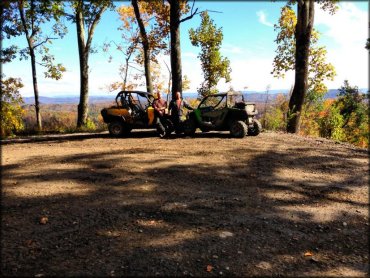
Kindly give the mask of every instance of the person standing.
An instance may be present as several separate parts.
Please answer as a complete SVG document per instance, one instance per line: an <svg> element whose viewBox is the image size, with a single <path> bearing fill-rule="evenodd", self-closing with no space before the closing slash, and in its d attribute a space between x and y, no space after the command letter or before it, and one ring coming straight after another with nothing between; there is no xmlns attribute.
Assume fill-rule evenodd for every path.
<svg viewBox="0 0 370 278"><path fill-rule="evenodd" d="M159 91L157 94L157 98L154 100L152 105L154 109L154 113L156 117L156 120L157 130L160 136L160 137L164 137L166 133L165 127L163 126L162 121L163 117L165 113L165 109L167 108L167 101L161 98L161 94Z"/></svg>
<svg viewBox="0 0 370 278"><path fill-rule="evenodd" d="M190 110L195 110L188 103L188 102L181 97L181 93L180 92L176 92L175 99L172 99L169 106L169 110L171 115L171 118L175 128L176 133L181 133L182 131L182 120L184 112L183 109L184 107Z"/></svg>

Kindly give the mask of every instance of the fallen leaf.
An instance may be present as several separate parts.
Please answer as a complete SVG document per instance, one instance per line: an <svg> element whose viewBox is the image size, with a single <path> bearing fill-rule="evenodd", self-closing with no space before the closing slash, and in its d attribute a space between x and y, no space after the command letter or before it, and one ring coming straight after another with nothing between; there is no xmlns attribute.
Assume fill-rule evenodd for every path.
<svg viewBox="0 0 370 278"><path fill-rule="evenodd" d="M206 267L207 272L211 272L213 268L213 266L209 265L207 265L207 269Z"/></svg>
<svg viewBox="0 0 370 278"><path fill-rule="evenodd" d="M306 257L314 255L309 251L305 252L304 255Z"/></svg>
<svg viewBox="0 0 370 278"><path fill-rule="evenodd" d="M47 224L48 220L48 217L41 217L39 223L44 225Z"/></svg>

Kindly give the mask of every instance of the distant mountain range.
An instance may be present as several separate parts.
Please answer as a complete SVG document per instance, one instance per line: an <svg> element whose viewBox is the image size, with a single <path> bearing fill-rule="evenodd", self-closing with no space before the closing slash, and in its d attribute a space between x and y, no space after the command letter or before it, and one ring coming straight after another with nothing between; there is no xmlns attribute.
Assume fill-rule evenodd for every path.
<svg viewBox="0 0 370 278"><path fill-rule="evenodd" d="M247 101L256 102L265 102L268 96L268 101L272 101L280 94L287 95L290 91L286 89L281 90L270 90L267 95L266 92L254 91L242 91ZM40 96L39 100L41 104L79 104L79 96L66 96L50 97ZM89 96L89 102L90 104L105 102L112 102L115 100L115 96L114 95L110 96ZM336 98L340 92L336 89L330 89L327 93L324 98L327 99ZM197 98L198 93L190 92L192 93L184 93L184 98L189 99ZM25 104L34 104L34 97L23 97ZM365 93L367 92L367 89L359 89L360 92Z"/></svg>
<svg viewBox="0 0 370 278"><path fill-rule="evenodd" d="M72 96L66 96L50 97L40 96L38 101L42 104L78 104L80 99L78 95L78 97ZM115 101L115 96L111 95L113 96L90 96L89 99L89 103L111 102ZM27 104L34 104L34 97L23 97L24 103Z"/></svg>

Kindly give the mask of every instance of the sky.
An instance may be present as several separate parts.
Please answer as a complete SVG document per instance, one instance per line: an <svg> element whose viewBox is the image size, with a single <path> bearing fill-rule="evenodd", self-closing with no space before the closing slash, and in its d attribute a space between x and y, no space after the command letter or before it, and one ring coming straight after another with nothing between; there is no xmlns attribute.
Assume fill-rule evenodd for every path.
<svg viewBox="0 0 370 278"><path fill-rule="evenodd" d="M289 72L284 79L274 78L271 73L273 60L277 46L274 41L277 35L274 26L277 22L285 2L279 1L274 2L268 1L196 1L195 6L200 10L210 10L210 16L218 27L222 27L223 33L223 41L220 54L230 60L232 81L226 84L224 80L220 81L217 87L221 91L227 91L231 86L236 90L242 90L265 91L268 86L272 90L280 90L289 89L294 83L294 72ZM334 81L325 82L329 89L337 89L342 85L344 80L349 80L351 85L356 85L360 88L368 88L369 63L368 51L364 48L368 34L368 1L362 2L340 2L338 10L333 16L317 7L315 15L315 27L321 34L318 44L327 48L327 61L333 64L337 73ZM55 55L55 61L64 65L67 69L62 79L58 81L44 78L43 67L38 67L38 79L40 95L52 97L63 96L78 96L80 87L79 78L79 63L76 32L76 26L68 22L69 32L63 39L55 40L50 47L51 53ZM113 60L109 63L109 54L100 51L90 56L89 63L90 74L89 87L90 95L114 95L117 91L113 93L107 90L108 84L120 80L118 69L124 57L118 53L113 53ZM191 81L190 89L185 92L196 92L203 79L200 63L198 56L201 48L192 46L189 37L189 28L197 28L200 24L200 16L196 15L193 19L183 22L181 28L182 72ZM122 24L116 11L108 11L103 15L94 35L93 44L97 49L101 49L104 42L115 41L120 41L121 33L116 29ZM3 65L2 70L6 77L20 77L25 86L20 91L23 96L33 96L31 69L30 60L15 61ZM26 46L25 36L10 40L3 40L3 47L13 43L22 47ZM169 75L164 63L170 64L168 56L161 55L158 59L165 79ZM127 2L116 2L116 5L123 5Z"/></svg>

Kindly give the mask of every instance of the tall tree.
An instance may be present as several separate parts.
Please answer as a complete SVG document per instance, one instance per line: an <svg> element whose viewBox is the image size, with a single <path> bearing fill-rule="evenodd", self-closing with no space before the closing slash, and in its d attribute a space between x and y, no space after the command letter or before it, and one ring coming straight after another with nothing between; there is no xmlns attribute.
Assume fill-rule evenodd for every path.
<svg viewBox="0 0 370 278"><path fill-rule="evenodd" d="M198 56L199 59L200 57L204 80L198 89L199 95L202 97L218 92L216 86L221 78L225 78L226 82L231 82L230 72L231 74L230 62L228 59L221 56L220 49L223 38L222 28L217 28L213 20L209 16L207 11L201 13L201 25L196 30L192 29L189 30L189 34L192 45L201 47L201 52Z"/></svg>
<svg viewBox="0 0 370 278"><path fill-rule="evenodd" d="M141 36L141 41L143 46L144 66L147 91L153 94L152 77L151 79L150 68L150 54L149 41L143 20L142 20L137 0L132 0L132 4L134 9L135 15L139 28Z"/></svg>
<svg viewBox="0 0 370 278"><path fill-rule="evenodd" d="M331 63L326 62L326 48L323 46L318 46L319 34L314 28L311 33L308 64L308 75L307 94L305 95L304 102L306 108L321 101L328 89L325 84L325 80L333 80L336 73L334 67ZM275 25L275 30L279 31L275 41L278 45L273 63L273 73L276 78L284 77L286 72L295 69L295 29L297 21L296 15L292 8L289 5L282 8L278 24Z"/></svg>
<svg viewBox="0 0 370 278"><path fill-rule="evenodd" d="M186 0L168 0L170 7L170 40L171 56L172 88L172 98L175 99L176 92L182 92L183 85L182 84L182 70L181 55L180 32L180 25L181 23L190 19L197 14L198 8L193 11L195 0L193 3L190 13L190 15L183 18L181 18L182 14L186 14L189 10Z"/></svg>
<svg viewBox="0 0 370 278"><path fill-rule="evenodd" d="M143 1L133 0L131 2L131 6L124 5L120 6L117 10L123 23L119 28L122 32L123 42L116 44L120 49L125 48L129 49L125 54L126 58L131 57L135 52L134 62L144 65L144 72L146 83L147 91L153 92L153 81L154 75L151 69L157 67L151 63L158 64L157 57L159 53L168 53L168 46L167 39L169 31L169 7L165 2L157 1L150 2L142 0ZM126 65L121 67L127 75L128 66L129 66L126 59Z"/></svg>
<svg viewBox="0 0 370 278"><path fill-rule="evenodd" d="M295 81L293 91L289 103L289 114L287 126L287 132L292 133L298 133L300 126L300 119L305 97L308 87L308 74L309 56L311 39L314 22L315 4L315 0L295 0L288 3L289 4L293 4L297 3L297 22L295 28ZM336 7L335 4L336 0L318 0L317 2L321 4L321 6L324 10L328 9L331 13L335 12Z"/></svg>
<svg viewBox="0 0 370 278"><path fill-rule="evenodd" d="M146 84L148 90L152 87L154 88L153 79L158 79L157 73L151 70L158 67L158 62L157 57L159 53L168 54L173 51L169 51L168 40L168 36L170 32L170 5L169 1L132 1L132 7L123 5L118 10L119 13L123 22L121 30L132 34L132 25L136 23L140 35L137 39L142 46L135 58L135 63L144 64ZM189 7L186 1L180 1L178 4L180 11L179 10L180 15L185 14L189 11ZM130 36L131 43L137 40L134 37ZM153 84L150 86L147 84Z"/></svg>
<svg viewBox="0 0 370 278"><path fill-rule="evenodd" d="M35 106L37 129L42 131L42 125L39 98L39 92L37 76L37 64L46 67L45 77L59 80L65 70L62 64L54 64L54 56L49 53L49 49L46 44L57 38L61 38L66 34L66 29L60 20L63 13L63 8L60 2L46 0L42 1L30 0L31 1L21 0L16 1L7 1L1 4L2 13L1 20L1 39L3 39L3 32L7 39L17 36L24 35L27 42L27 47L19 50L15 45L11 46L2 51L1 60L7 62L14 58L17 53L20 54L20 59L31 59L32 78L35 101ZM42 30L45 23L55 21L55 23L52 28L54 34L58 37L53 37L44 34ZM37 53L41 54L41 59L37 59Z"/></svg>
<svg viewBox="0 0 370 278"><path fill-rule="evenodd" d="M89 59L89 55L92 51L91 45L95 30L100 20L103 13L110 7L112 7L112 3L110 0L94 1L75 0L71 2L73 14L66 14L67 18L71 20L76 24L79 55L80 73L80 100L78 105L77 128L81 128L86 126L88 114L88 105L89 83L89 68L88 63Z"/></svg>

